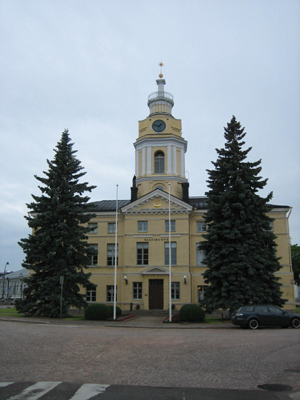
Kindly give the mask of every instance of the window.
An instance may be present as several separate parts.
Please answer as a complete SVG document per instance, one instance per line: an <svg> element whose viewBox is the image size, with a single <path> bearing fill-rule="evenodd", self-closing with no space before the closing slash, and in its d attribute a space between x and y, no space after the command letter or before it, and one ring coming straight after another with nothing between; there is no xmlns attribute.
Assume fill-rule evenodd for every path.
<svg viewBox="0 0 300 400"><path fill-rule="evenodd" d="M142 282L133 282L133 299L136 300L142 300Z"/></svg>
<svg viewBox="0 0 300 400"><path fill-rule="evenodd" d="M171 220L171 232L174 232L176 229L176 222L175 220ZM165 231L168 232L169 232L169 220L166 220L165 223Z"/></svg>
<svg viewBox="0 0 300 400"><path fill-rule="evenodd" d="M180 298L180 282L172 282L171 285L171 296L172 300L179 300Z"/></svg>
<svg viewBox="0 0 300 400"><path fill-rule="evenodd" d="M97 265L98 263L98 245L96 244L89 244L89 249L90 261L90 265Z"/></svg>
<svg viewBox="0 0 300 400"><path fill-rule="evenodd" d="M253 312L254 310L254 306L247 306L243 308L243 311L248 312Z"/></svg>
<svg viewBox="0 0 300 400"><path fill-rule="evenodd" d="M138 221L138 232L148 232L148 221Z"/></svg>
<svg viewBox="0 0 300 400"><path fill-rule="evenodd" d="M261 313L268 313L268 309L267 306L256 306L256 312Z"/></svg>
<svg viewBox="0 0 300 400"><path fill-rule="evenodd" d="M106 288L106 301L109 302L114 302L114 285L107 285ZM116 291L116 299L117 297L117 289Z"/></svg>
<svg viewBox="0 0 300 400"><path fill-rule="evenodd" d="M93 234L97 233L98 225L97 223L89 223L88 226L89 231L88 232L89 234Z"/></svg>
<svg viewBox="0 0 300 400"><path fill-rule="evenodd" d="M161 151L159 151L155 153L154 160L154 171L156 174L160 174L164 173L164 161L165 157L163 152Z"/></svg>
<svg viewBox="0 0 300 400"><path fill-rule="evenodd" d="M107 244L107 265L115 265L115 244ZM117 266L118 264L118 244L117 246Z"/></svg>
<svg viewBox="0 0 300 400"><path fill-rule="evenodd" d="M137 265L148 265L149 246L149 244L147 243L137 243Z"/></svg>
<svg viewBox="0 0 300 400"><path fill-rule="evenodd" d="M199 232L206 232L206 223L204 222L197 221L196 224L196 231Z"/></svg>
<svg viewBox="0 0 300 400"><path fill-rule="evenodd" d="M206 264L204 264L205 256L205 251L200 249L199 247L200 243L197 243L196 246L196 265L198 266L202 266Z"/></svg>
<svg viewBox="0 0 300 400"><path fill-rule="evenodd" d="M176 242L172 242L171 245L171 263L172 265L176 265L177 263L177 251L176 253L177 248L177 244ZM169 265L169 242L165 242L165 265Z"/></svg>
<svg viewBox="0 0 300 400"><path fill-rule="evenodd" d="M270 312L276 314L281 315L285 312L283 311L278 308L274 306L270 306L268 307Z"/></svg>
<svg viewBox="0 0 300 400"><path fill-rule="evenodd" d="M202 286L198 285L197 288L197 297L199 303L201 301L204 300L205 294L205 292L208 286Z"/></svg>
<svg viewBox="0 0 300 400"><path fill-rule="evenodd" d="M116 223L108 223L108 233L112 234L116 232Z"/></svg>
<svg viewBox="0 0 300 400"><path fill-rule="evenodd" d="M92 289L90 288L92 287L87 287L86 296L86 301L89 302L96 302L96 288Z"/></svg>

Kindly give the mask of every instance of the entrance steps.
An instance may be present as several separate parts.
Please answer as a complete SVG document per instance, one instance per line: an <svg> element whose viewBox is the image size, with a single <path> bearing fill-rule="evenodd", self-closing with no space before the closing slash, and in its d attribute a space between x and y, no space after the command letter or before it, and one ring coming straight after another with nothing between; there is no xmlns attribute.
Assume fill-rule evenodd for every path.
<svg viewBox="0 0 300 400"><path fill-rule="evenodd" d="M133 310L132 313L137 316L146 317L146 316L153 317L165 317L169 315L169 312L166 310Z"/></svg>

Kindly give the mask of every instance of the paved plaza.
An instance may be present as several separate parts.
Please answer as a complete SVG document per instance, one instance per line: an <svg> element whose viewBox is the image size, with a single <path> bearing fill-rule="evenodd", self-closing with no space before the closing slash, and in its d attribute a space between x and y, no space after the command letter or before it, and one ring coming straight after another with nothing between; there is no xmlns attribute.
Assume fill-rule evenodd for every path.
<svg viewBox="0 0 300 400"><path fill-rule="evenodd" d="M47 381L76 382L112 385L125 385L159 387L171 387L258 390L258 385L273 384L289 385L295 391L300 390L300 331L293 329L260 329L256 331L245 330L226 324L216 327L189 325L183 325L181 329L174 329L174 324L161 324L159 317L150 319L140 318L134 321L119 323L54 321L43 323L0 321L0 346L1 359L0 374L2 382L22 382Z"/></svg>

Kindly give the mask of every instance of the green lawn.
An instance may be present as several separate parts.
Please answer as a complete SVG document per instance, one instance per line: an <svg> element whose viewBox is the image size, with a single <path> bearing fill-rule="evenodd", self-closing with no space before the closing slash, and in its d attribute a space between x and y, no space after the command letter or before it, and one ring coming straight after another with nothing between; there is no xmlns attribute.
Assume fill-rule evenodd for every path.
<svg viewBox="0 0 300 400"><path fill-rule="evenodd" d="M300 314L300 307L296 307L295 313Z"/></svg>
<svg viewBox="0 0 300 400"><path fill-rule="evenodd" d="M11 308L0 308L0 316L23 316L23 314L19 313L18 312L14 307L9 307Z"/></svg>
<svg viewBox="0 0 300 400"><path fill-rule="evenodd" d="M205 318L204 322L210 324L219 324L229 322L229 320L217 318Z"/></svg>
<svg viewBox="0 0 300 400"><path fill-rule="evenodd" d="M20 313L12 306L8 308L0 308L0 316L7 316L18 317L22 317L25 315L21 313ZM84 320L84 316L76 316L72 317L62 318L63 320L76 321Z"/></svg>

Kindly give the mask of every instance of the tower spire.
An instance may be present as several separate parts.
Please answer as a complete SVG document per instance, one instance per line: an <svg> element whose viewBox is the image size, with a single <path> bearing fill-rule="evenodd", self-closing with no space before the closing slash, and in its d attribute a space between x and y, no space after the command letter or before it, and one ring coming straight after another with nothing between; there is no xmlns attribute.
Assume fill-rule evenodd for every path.
<svg viewBox="0 0 300 400"><path fill-rule="evenodd" d="M163 65L162 61L159 63L160 69L159 79L155 80L158 86L158 91L150 94L148 97L148 104L150 111L150 115L157 114L167 114L171 115L172 109L174 105L173 95L170 93L164 91L164 86L167 82L163 78L162 68L164 64Z"/></svg>
<svg viewBox="0 0 300 400"><path fill-rule="evenodd" d="M163 78L162 68L164 64L163 65L162 60L159 64L160 67L160 71L159 78Z"/></svg>

